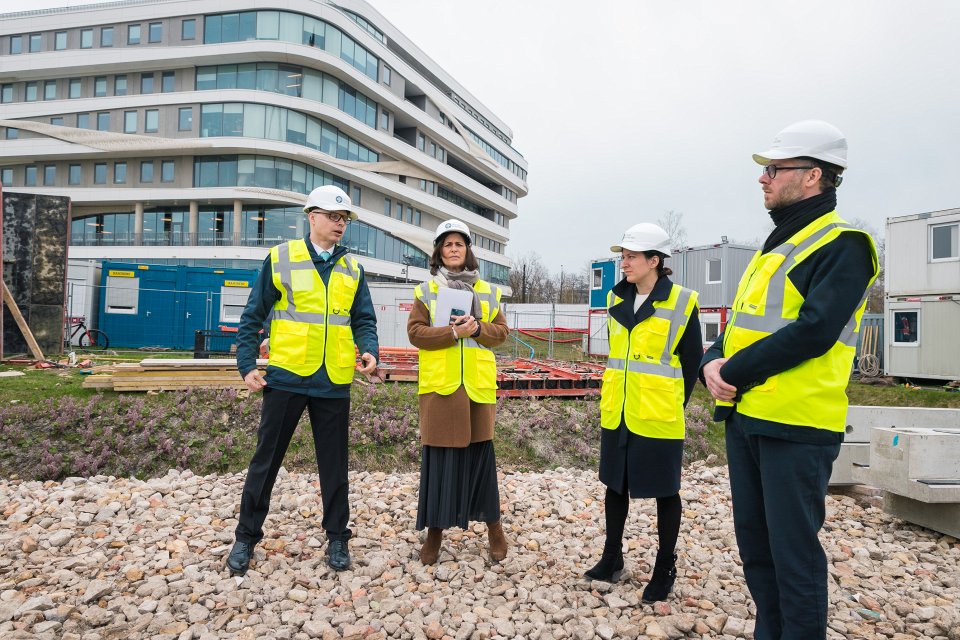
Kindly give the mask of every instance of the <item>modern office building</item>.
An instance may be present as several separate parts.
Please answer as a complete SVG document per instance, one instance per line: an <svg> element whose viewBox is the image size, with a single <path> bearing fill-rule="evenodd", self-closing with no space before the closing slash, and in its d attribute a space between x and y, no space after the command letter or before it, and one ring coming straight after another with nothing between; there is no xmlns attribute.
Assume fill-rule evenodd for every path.
<svg viewBox="0 0 960 640"><path fill-rule="evenodd" d="M305 234L304 195L317 186L336 183L362 208L359 221L350 224L343 243L361 260L372 280L423 280L435 228L441 221L455 217L470 225L483 278L506 286L509 263L504 253L519 198L527 193L527 161L511 146L512 130L363 0L237 0L228 7L212 0L126 0L120 2L0 14L0 177L4 186L28 193L68 196L71 200L70 258L233 268L258 267L270 245Z"/></svg>

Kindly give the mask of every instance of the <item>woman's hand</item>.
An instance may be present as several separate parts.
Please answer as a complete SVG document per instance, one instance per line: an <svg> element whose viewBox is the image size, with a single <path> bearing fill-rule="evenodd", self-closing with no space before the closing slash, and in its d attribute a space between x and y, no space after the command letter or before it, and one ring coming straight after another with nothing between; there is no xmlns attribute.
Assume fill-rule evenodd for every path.
<svg viewBox="0 0 960 640"><path fill-rule="evenodd" d="M478 326L477 320L471 315L467 315L463 316L453 316L451 319L451 324L454 328L455 332L460 339L471 337L476 333Z"/></svg>

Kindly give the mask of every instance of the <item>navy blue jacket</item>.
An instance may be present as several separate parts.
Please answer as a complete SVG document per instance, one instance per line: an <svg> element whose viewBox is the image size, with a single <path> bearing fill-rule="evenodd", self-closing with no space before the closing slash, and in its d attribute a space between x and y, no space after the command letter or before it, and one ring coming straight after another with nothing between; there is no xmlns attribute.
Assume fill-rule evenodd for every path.
<svg viewBox="0 0 960 640"><path fill-rule="evenodd" d="M275 304L282 296L273 283L271 258L268 254L251 292L240 321L237 339L237 363L240 374L244 377L255 368L259 350L259 346L269 329L268 318ZM278 367L268 366L265 379L270 388L319 397L341 398L350 396L350 384L335 384L330 381L325 366L321 366L312 376L300 376ZM361 265L359 284L350 314L354 340L361 354L369 353L379 360L376 314ZM316 253L308 235L305 240L312 260L324 284L328 286L331 270L341 256L347 253L347 249L337 244L329 259L325 262ZM262 328L265 335L259 334Z"/></svg>

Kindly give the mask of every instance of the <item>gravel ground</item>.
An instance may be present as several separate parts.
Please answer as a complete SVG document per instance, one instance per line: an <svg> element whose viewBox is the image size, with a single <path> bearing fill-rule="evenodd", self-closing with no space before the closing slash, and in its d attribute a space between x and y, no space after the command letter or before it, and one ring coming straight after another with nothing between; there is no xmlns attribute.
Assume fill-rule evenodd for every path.
<svg viewBox="0 0 960 640"><path fill-rule="evenodd" d="M353 569L337 574L326 567L318 484L313 475L280 473L264 540L245 579L230 577L223 565L232 540L243 474L199 477L186 470L146 481L101 476L53 483L0 481L0 638L153 639L450 638L751 638L754 609L743 579L733 533L726 468L696 463L684 471L684 511L676 587L671 600L650 607L639 602L655 553L655 501L633 501L627 527L627 577L615 585L585 580L581 574L596 561L603 542L602 488L594 472L559 468L545 473L506 473L501 476L504 527L512 546L507 560L497 566L488 562L485 526L447 532L438 565L426 568L417 561L421 535L415 529L417 474L354 473L352 479ZM854 497L832 494L822 537L830 560L830 638L929 638L960 640L960 541L905 523Z"/></svg>

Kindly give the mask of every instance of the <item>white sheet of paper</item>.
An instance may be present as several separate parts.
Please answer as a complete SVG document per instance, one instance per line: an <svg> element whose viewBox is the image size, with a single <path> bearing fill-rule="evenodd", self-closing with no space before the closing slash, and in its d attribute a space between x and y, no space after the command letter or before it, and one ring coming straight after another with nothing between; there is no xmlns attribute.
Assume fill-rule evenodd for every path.
<svg viewBox="0 0 960 640"><path fill-rule="evenodd" d="M470 315L474 297L472 292L458 289L452 289L448 287L439 287L436 306L436 315L433 322L434 326L445 326L449 325L450 317L453 310L459 310L453 315Z"/></svg>

